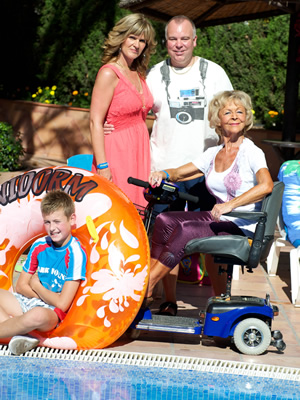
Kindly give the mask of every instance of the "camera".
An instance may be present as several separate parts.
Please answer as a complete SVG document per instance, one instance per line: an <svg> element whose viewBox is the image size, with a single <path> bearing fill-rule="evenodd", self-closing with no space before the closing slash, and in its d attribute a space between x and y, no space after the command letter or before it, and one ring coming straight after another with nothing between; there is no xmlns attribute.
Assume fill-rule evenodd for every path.
<svg viewBox="0 0 300 400"><path fill-rule="evenodd" d="M206 105L206 101L205 97L200 95L200 89L192 89L190 90L180 90L180 97L174 100L170 99L169 103L171 118L175 118L179 123L184 124L188 124L195 120L204 120L204 109Z"/></svg>

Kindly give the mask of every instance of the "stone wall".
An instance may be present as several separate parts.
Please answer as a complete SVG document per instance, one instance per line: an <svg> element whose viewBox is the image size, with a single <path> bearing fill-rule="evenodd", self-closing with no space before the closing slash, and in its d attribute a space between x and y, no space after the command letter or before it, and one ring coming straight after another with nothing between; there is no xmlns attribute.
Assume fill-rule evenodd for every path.
<svg viewBox="0 0 300 400"><path fill-rule="evenodd" d="M65 164L67 159L72 156L78 154L92 154L92 148L89 127L89 110L86 109L55 105L49 105L41 103L21 101L15 101L0 99L0 121L8 122L13 126L15 130L21 133L23 144L26 154L27 161L34 165L40 166L49 165L60 165ZM150 130L151 129L153 118L149 117L147 124Z"/></svg>
<svg viewBox="0 0 300 400"><path fill-rule="evenodd" d="M27 160L34 165L41 166L46 165L65 164L65 162L70 156L81 153L84 154L92 152L89 130L89 110L83 109L77 109L55 105L50 105L32 102L0 100L0 120L12 124L15 130L21 133Z"/></svg>
<svg viewBox="0 0 300 400"><path fill-rule="evenodd" d="M33 167L40 167L50 165L63 165L69 157L78 154L91 154L92 150L89 126L89 110L56 105L49 105L40 103L20 101L15 101L0 99L0 121L4 121L12 124L15 130L21 132L26 155L27 164ZM265 152L267 160L273 178L275 181L280 165L280 161L271 146L261 143L265 139L281 139L281 132L269 131L262 129L252 129L248 134L260 148ZM150 133L153 122L153 117L149 116L147 119L148 128Z"/></svg>

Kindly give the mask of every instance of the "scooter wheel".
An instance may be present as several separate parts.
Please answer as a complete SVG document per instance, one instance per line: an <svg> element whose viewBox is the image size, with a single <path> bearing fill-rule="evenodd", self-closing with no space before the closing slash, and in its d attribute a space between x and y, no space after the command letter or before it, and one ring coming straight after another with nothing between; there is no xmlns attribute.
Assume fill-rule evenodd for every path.
<svg viewBox="0 0 300 400"><path fill-rule="evenodd" d="M249 318L240 322L237 326L235 330L233 335L234 343L239 351L244 354L251 355L259 355L265 352L271 342L271 332L269 326L263 321L259 319L255 318Z"/></svg>
<svg viewBox="0 0 300 400"><path fill-rule="evenodd" d="M275 345L276 345L277 350L280 351L284 351L286 349L286 345L284 341L281 339L279 340L277 340Z"/></svg>

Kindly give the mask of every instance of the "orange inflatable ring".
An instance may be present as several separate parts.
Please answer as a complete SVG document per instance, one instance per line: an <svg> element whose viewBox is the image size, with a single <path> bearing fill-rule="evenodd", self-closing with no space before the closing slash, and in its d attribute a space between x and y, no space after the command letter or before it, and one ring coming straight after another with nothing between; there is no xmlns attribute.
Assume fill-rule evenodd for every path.
<svg viewBox="0 0 300 400"><path fill-rule="evenodd" d="M119 338L131 324L141 305L147 287L149 272L149 249L147 236L141 219L132 203L116 186L105 179L86 170L69 167L50 167L29 171L2 184L0 190L0 288L12 291L14 267L19 257L37 238L45 235L40 209L40 201L49 190L59 189L65 191L73 198L76 208L77 221L76 229L71 233L78 238L86 250L88 259L86 279L80 286L73 303L65 319L52 331L44 335L34 330L34 335L41 340L40 345L60 349L93 349L106 347Z"/></svg>

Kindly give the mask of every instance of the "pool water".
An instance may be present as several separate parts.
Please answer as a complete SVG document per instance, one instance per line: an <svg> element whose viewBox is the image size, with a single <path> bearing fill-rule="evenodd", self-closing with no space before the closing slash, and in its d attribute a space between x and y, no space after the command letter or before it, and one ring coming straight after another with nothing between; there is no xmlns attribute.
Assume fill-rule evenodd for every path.
<svg viewBox="0 0 300 400"><path fill-rule="evenodd" d="M76 399L93 400L222 400L300 400L300 381L256 377L241 375L155 367L149 367L138 365L118 365L94 362L46 359L7 356L0 358L0 400L72 400Z"/></svg>

